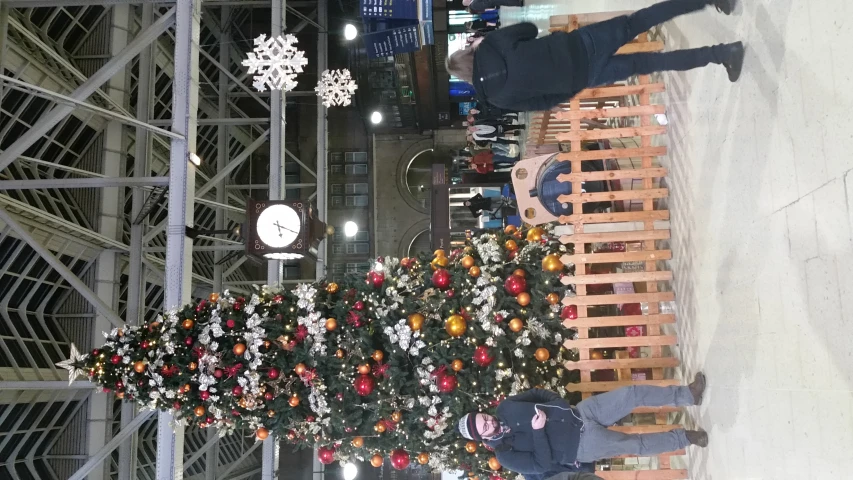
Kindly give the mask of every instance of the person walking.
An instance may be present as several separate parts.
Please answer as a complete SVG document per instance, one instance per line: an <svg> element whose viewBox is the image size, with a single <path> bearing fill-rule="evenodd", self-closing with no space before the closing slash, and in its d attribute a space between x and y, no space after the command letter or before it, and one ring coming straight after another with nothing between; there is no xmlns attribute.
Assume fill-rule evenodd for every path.
<svg viewBox="0 0 853 480"><path fill-rule="evenodd" d="M579 471L581 465L621 455L652 455L679 450L691 445L706 447L708 443L708 433L680 428L666 432L645 434L627 434L607 429L637 407L679 406L700 405L705 388L705 376L700 372L689 385L665 387L647 386L629 386L591 397L572 407L556 393L548 390L533 389L499 402L494 415L478 412L468 413L459 420L457 428L464 438L483 442L494 450L497 459L503 467L524 475L554 474L567 471Z"/></svg>
<svg viewBox="0 0 853 480"><path fill-rule="evenodd" d="M498 8L502 6L515 6L520 7L524 5L524 0L463 0L463 6L467 7L472 11L479 12L483 12L490 9Z"/></svg>
<svg viewBox="0 0 853 480"><path fill-rule="evenodd" d="M537 39L539 31L533 23L522 23L499 29L449 56L446 62L447 72L474 85L478 100L502 108L521 111L548 110L568 100L585 88L610 84L638 75L664 71L684 71L712 64L724 65L730 82L736 82L741 74L745 50L742 42L666 52L617 55L617 50L640 34L675 17L700 10L712 5L727 16L734 10L737 0L668 0L629 14L586 26L571 32L555 32Z"/></svg>

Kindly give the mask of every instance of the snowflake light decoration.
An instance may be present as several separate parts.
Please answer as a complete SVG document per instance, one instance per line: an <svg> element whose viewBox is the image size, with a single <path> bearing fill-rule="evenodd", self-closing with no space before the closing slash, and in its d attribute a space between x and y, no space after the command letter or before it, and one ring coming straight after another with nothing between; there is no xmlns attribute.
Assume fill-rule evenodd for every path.
<svg viewBox="0 0 853 480"><path fill-rule="evenodd" d="M315 88L318 96L322 98L322 102L327 108L335 105L346 106L351 103L351 97L358 88L348 69L340 69L338 70L327 70L322 73L320 80Z"/></svg>
<svg viewBox="0 0 853 480"><path fill-rule="evenodd" d="M272 90L281 90L290 91L297 85L296 74L303 72L302 67L308 63L303 52L296 49L297 38L293 35L288 34L267 39L265 34L262 34L254 40L255 47L254 51L248 53L248 59L242 61L242 65L249 67L248 73L255 75L253 85L259 92L264 92L268 87Z"/></svg>

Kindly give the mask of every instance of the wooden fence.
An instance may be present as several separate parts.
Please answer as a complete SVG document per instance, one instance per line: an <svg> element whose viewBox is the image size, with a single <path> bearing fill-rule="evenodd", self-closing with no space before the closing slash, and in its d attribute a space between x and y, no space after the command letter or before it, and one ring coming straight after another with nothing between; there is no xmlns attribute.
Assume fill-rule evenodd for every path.
<svg viewBox="0 0 853 480"><path fill-rule="evenodd" d="M580 371L581 383L567 385L568 390L579 392L584 397L630 385L676 385L682 382L666 378L666 369L677 367L680 362L668 350L677 343L677 336L664 332L675 320L674 312L661 312L661 303L675 300L671 287L672 273L666 265L672 254L669 248L669 212L666 208L667 188L662 188L660 180L668 173L656 160L666 153L666 147L654 146L653 137L666 134L666 127L653 124L654 115L664 113L665 106L652 102L652 94L664 92L663 83L652 83L647 75L626 84L586 89L557 112L537 112L531 116L527 146L559 144L558 161L571 162L571 173L558 176L559 181L572 183L572 194L559 196L559 202L573 204L572 213L557 218L544 211L542 204L525 193L548 156L521 160L512 171L522 218L535 225L556 219L563 224L561 242L573 245L573 254L563 256L562 261L575 266L575 275L564 277L563 283L575 285L576 296L564 298L563 304L577 306L577 320L566 320L566 325L577 329L578 339L566 341L565 347L579 350L579 361L566 364L567 369ZM670 468L670 456L685 454L678 451L657 456L639 470L640 459L620 459L612 461L611 471L598 472L601 477L610 480L674 480L687 478L687 470ZM635 411L630 425L611 428L628 433L647 433L665 431L680 427L669 423L675 408L642 408ZM612 13L552 17L552 29L569 30L617 15ZM662 50L662 42L650 42L647 32L619 52L644 52ZM582 192L582 181L607 181L608 191L592 193ZM610 211L603 213L582 213L585 202L610 202ZM603 160L610 165L606 171L582 172L581 162ZM609 149L584 151L581 145L590 141L607 142ZM602 294L601 285L612 285L610 294Z"/></svg>

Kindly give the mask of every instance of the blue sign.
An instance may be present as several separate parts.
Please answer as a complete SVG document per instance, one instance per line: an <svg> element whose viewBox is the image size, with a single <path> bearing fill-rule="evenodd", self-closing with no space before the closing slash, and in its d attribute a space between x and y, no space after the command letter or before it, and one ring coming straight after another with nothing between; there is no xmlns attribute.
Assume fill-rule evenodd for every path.
<svg viewBox="0 0 853 480"><path fill-rule="evenodd" d="M364 19L371 18L415 19L418 19L418 0L360 0L360 7L361 15Z"/></svg>
<svg viewBox="0 0 853 480"><path fill-rule="evenodd" d="M467 116L470 110L471 109L476 107L476 102L460 102L459 105L459 114L463 116Z"/></svg>
<svg viewBox="0 0 853 480"><path fill-rule="evenodd" d="M421 37L421 45L431 45L435 44L434 35L434 29L432 21L420 21Z"/></svg>
<svg viewBox="0 0 853 480"><path fill-rule="evenodd" d="M433 0L419 0L418 9L418 16L419 20L424 21L433 21Z"/></svg>
<svg viewBox="0 0 853 480"><path fill-rule="evenodd" d="M414 25L376 32L368 33L363 35L369 58L380 58L403 53L408 53L418 51L421 45L417 25Z"/></svg>

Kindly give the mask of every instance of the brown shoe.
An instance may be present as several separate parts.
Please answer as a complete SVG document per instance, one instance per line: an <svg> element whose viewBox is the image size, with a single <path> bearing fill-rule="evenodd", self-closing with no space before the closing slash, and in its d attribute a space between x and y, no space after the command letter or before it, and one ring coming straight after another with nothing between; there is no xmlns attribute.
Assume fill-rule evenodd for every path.
<svg viewBox="0 0 853 480"><path fill-rule="evenodd" d="M691 445L695 445L699 447L704 448L708 446L708 435L706 432L697 430L685 430L685 434L687 438Z"/></svg>
<svg viewBox="0 0 853 480"><path fill-rule="evenodd" d="M702 402L706 384L706 380L705 375L701 372L696 374L693 382L688 385L688 387L694 399L694 405L700 405Z"/></svg>

